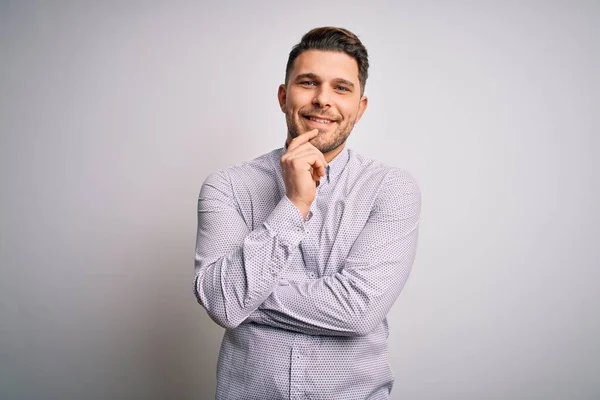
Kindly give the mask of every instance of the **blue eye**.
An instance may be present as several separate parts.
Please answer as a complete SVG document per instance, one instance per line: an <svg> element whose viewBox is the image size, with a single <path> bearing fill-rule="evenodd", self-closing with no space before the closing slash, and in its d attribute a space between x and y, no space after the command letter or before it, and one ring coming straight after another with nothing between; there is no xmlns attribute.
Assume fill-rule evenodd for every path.
<svg viewBox="0 0 600 400"><path fill-rule="evenodd" d="M301 83L301 84L311 86L315 85L315 82L313 81L304 81L302 82Z"/></svg>

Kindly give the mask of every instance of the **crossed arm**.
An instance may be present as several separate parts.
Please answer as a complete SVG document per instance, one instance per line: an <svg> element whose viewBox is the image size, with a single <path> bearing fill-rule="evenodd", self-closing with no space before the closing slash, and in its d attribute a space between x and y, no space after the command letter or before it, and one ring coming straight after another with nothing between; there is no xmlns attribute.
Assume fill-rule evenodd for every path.
<svg viewBox="0 0 600 400"><path fill-rule="evenodd" d="M367 222L353 245L342 269L338 273L299 283L279 284L279 274L287 268L304 235L304 224L298 209L284 196L262 226L252 231L248 229L234 202L227 176L224 172L211 175L202 187L198 205L198 233L196 251L196 271L195 290L197 298L215 322L228 329L234 328L240 324L252 322L310 334L341 336L365 335L377 327L385 317L406 282L414 259L417 242L420 207L420 192L415 182L406 174L398 170L392 170L383 183L376 203Z"/></svg>

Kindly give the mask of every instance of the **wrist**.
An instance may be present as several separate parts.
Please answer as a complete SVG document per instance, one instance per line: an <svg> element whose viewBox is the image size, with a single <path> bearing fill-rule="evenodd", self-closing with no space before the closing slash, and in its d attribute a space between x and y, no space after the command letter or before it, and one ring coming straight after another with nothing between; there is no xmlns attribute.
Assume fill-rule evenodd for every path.
<svg viewBox="0 0 600 400"><path fill-rule="evenodd" d="M302 219L305 220L310 210L310 205L303 201L291 198L289 199L292 203L298 210L302 216Z"/></svg>

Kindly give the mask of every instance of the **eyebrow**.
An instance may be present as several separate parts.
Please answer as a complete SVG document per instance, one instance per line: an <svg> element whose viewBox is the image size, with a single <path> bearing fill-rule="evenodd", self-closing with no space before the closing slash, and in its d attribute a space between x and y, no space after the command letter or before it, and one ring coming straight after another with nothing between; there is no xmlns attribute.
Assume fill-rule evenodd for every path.
<svg viewBox="0 0 600 400"><path fill-rule="evenodd" d="M316 74L312 73L303 73L305 74L300 74L296 76L295 81L299 81L304 79L319 80L320 80L318 76Z"/></svg>
<svg viewBox="0 0 600 400"><path fill-rule="evenodd" d="M320 81L321 80L316 74L312 73L303 73L305 74L300 74L296 76L295 81L297 82L304 79L308 79ZM342 84L354 89L355 85L352 82L342 78L336 78L332 80L338 84Z"/></svg>

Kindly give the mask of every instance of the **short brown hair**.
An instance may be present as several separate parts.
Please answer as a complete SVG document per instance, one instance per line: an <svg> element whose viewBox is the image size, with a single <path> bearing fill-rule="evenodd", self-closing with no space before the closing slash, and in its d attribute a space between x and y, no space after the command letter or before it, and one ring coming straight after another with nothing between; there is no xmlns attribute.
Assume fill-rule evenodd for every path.
<svg viewBox="0 0 600 400"><path fill-rule="evenodd" d="M335 51L344 53L355 59L358 65L359 73L359 80L361 87L361 95L363 94L368 74L369 63L367 50L355 34L344 28L326 26L312 29L303 36L300 42L293 47L289 55L286 68L285 82L287 85L295 59L303 52L309 50Z"/></svg>

